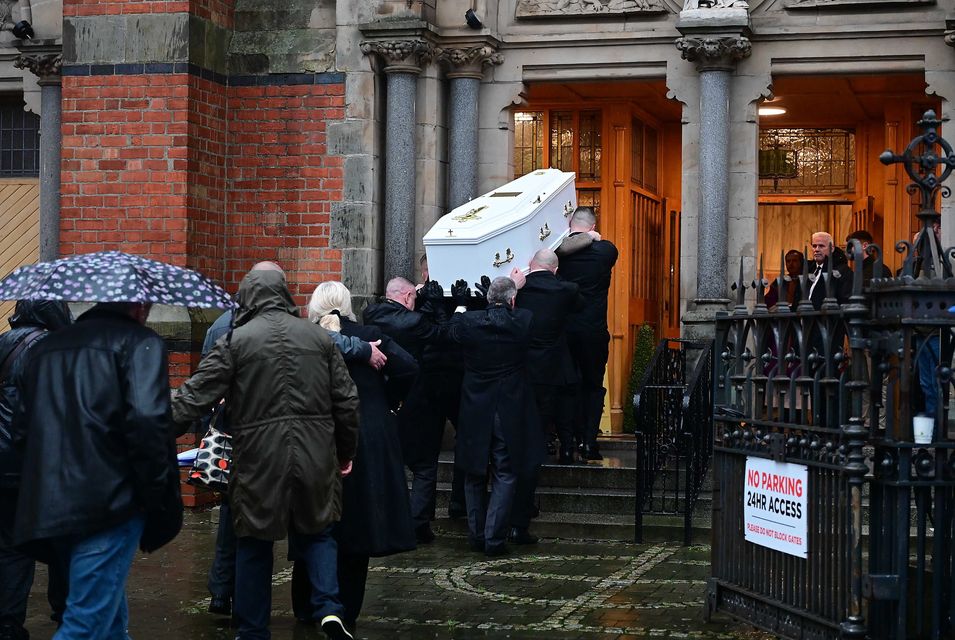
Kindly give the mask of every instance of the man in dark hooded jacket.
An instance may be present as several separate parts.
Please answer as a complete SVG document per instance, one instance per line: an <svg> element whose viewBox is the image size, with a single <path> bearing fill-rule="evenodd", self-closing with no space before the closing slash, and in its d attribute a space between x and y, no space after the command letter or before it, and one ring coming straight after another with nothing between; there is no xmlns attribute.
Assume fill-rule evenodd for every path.
<svg viewBox="0 0 955 640"><path fill-rule="evenodd" d="M191 378L181 386L173 401L173 415L177 423L188 423L203 416L221 398L226 398L233 441L233 466L229 482L229 497L237 539L236 588L233 610L238 622L238 639L267 640L269 636L273 542L291 535L304 557L313 588L312 603L315 618L330 637L340 639L352 638L344 628L337 584L337 548L331 528L341 517L341 476L350 472L357 445L359 417L357 391L340 353L324 329L299 317L280 267L269 268L256 268L243 278L237 297L239 305L232 336L215 344Z"/></svg>
<svg viewBox="0 0 955 640"><path fill-rule="evenodd" d="M17 302L14 313L9 320L11 329L0 337L0 640L24 640L30 636L24 627L28 599L34 576L35 560L10 548L12 524L16 509L17 489L19 485L21 461L19 453L14 449L10 431L13 411L18 401L19 393L16 383L27 361L30 349L50 333L72 323L72 316L65 302L21 300ZM60 621L66 604L67 580L65 564L51 559L49 570L48 597L55 620Z"/></svg>

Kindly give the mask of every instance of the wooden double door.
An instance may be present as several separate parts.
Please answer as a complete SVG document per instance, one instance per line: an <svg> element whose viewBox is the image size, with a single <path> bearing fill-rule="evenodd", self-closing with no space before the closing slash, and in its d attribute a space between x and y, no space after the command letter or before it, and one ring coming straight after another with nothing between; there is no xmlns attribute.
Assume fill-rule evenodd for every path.
<svg viewBox="0 0 955 640"><path fill-rule="evenodd" d="M664 122L641 110L636 103L541 104L515 112L515 163L517 175L545 166L575 172L579 205L593 206L598 216L598 231L618 248L619 258L614 270L608 304L608 326L611 338L606 385L608 390L602 429L613 432L621 430L635 337L641 324L651 324L657 337L679 337L679 267L680 223L679 206L681 161L680 122Z"/></svg>

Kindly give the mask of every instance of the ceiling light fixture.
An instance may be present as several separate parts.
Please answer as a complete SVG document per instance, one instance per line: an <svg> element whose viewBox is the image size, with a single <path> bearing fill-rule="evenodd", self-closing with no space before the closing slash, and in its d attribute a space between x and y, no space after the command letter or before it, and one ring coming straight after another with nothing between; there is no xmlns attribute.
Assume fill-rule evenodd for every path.
<svg viewBox="0 0 955 640"><path fill-rule="evenodd" d="M760 106L758 109L758 114L761 116L775 116L787 114L787 110L783 107L775 106Z"/></svg>

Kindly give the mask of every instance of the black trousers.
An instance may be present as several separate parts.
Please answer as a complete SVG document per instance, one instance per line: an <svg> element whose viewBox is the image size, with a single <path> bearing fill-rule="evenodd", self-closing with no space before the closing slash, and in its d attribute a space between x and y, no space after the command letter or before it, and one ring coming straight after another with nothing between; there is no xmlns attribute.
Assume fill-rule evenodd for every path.
<svg viewBox="0 0 955 640"><path fill-rule="evenodd" d="M552 425L559 439L561 450L568 452L572 451L574 446L574 429L577 389L576 385L534 385L535 399L540 419L540 423L545 435L550 432Z"/></svg>
<svg viewBox="0 0 955 640"><path fill-rule="evenodd" d="M18 630L23 629L26 617L27 604L34 579L35 569L35 560L20 553L8 546L16 507L17 493L15 489L0 489L0 628L7 626ZM69 557L50 559L47 598L52 610L51 618L59 623L66 608L69 583Z"/></svg>
<svg viewBox="0 0 955 640"><path fill-rule="evenodd" d="M413 395L403 409L400 417L401 427L405 432L406 463L412 474L412 485L410 495L410 503L413 522L416 528L428 524L435 516L436 490L439 458L445 427L448 421L456 426L459 412L462 375L453 371L424 373L416 385ZM452 509L464 511L464 475L455 465L450 503Z"/></svg>
<svg viewBox="0 0 955 640"><path fill-rule="evenodd" d="M606 390L603 386L604 375L609 354L609 346L610 336L607 330L591 332L568 332L567 336L569 348L579 370L581 378L576 399L575 422L576 436L585 446L595 448Z"/></svg>

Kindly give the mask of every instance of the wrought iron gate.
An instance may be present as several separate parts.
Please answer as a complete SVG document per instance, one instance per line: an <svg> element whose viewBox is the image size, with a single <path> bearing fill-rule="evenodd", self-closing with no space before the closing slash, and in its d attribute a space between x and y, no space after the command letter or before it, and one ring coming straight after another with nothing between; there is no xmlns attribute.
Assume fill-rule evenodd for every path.
<svg viewBox="0 0 955 640"><path fill-rule="evenodd" d="M773 313L764 304L762 273L754 283L757 298L752 309L745 302L741 268L736 309L717 320L714 368L714 494L712 572L708 592L707 612L724 611L786 638L942 639L955 637L955 440L948 425L948 403L952 380L951 328L955 328L955 278L951 277L955 247L943 251L934 228L941 217L933 207L941 185L955 167L955 153L937 133L939 122L930 110L920 123L924 131L900 156L887 151L880 159L887 164L902 162L915 184L909 193L920 193L922 230L914 243L899 242L895 249L906 256L902 270L894 277L882 277L882 250L853 241L848 254L856 269L837 278L831 254L817 282L809 276L808 258L798 285L802 297L792 309L783 295ZM749 476L749 467L787 470L780 483L769 473L771 492L805 495L806 513L796 519L806 527L804 544L799 528L783 529L791 521L776 515L773 527L761 527L753 513L760 503L759 475ZM917 396L922 389L931 415L915 416ZM810 288L823 287L825 300L813 306ZM863 286L863 258L877 276ZM771 497L769 515L791 510ZM929 426L930 432L916 437L915 422ZM789 283L781 275L776 289L783 293ZM807 476L805 487L794 478Z"/></svg>
<svg viewBox="0 0 955 640"><path fill-rule="evenodd" d="M664 514L683 516L684 544L690 545L692 535L692 515L707 473L712 452L712 344L664 338L658 345L634 400L637 454L635 516L635 542L643 543L643 515L648 514Z"/></svg>

